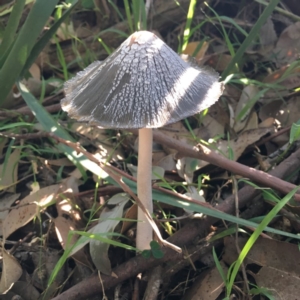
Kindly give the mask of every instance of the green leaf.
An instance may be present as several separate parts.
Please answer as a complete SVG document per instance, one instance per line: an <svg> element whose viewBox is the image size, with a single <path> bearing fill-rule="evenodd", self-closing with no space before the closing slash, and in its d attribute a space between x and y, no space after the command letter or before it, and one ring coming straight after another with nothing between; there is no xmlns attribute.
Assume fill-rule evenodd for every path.
<svg viewBox="0 0 300 300"><path fill-rule="evenodd" d="M232 73L235 68L237 64L239 64L246 50L250 45L254 39L259 33L260 29L267 20L272 13L276 7L280 0L271 0L269 4L262 13L261 13L259 18L255 24L252 28L248 35L245 39L242 44L236 52L235 55L230 62L227 67L222 74L222 78L223 80Z"/></svg>
<svg viewBox="0 0 300 300"><path fill-rule="evenodd" d="M158 259L163 258L164 254L160 246L157 242L153 240L153 241L150 242L151 251L154 258Z"/></svg>
<svg viewBox="0 0 300 300"><path fill-rule="evenodd" d="M216 209L213 209L203 205L194 203L188 200L180 199L170 195L157 190L153 189L153 199L163 203L182 208L186 210L198 212L218 219L227 221L238 224L242 226L255 228L259 227L257 223L247 220L241 219L223 212ZM275 233L284 236L290 237L295 239L300 240L300 236L299 235L286 232L272 228L266 227L264 230L268 232ZM136 185L137 184L126 178L122 178L125 183L136 193Z"/></svg>
<svg viewBox="0 0 300 300"><path fill-rule="evenodd" d="M95 7L95 5L94 0L82 0L81 2L81 6L85 9L94 9Z"/></svg>
<svg viewBox="0 0 300 300"><path fill-rule="evenodd" d="M25 5L25 0L18 0L13 7L13 9L10 16L1 42L0 49L0 54L2 55L1 59L2 61L2 57L5 57L5 55L8 50L11 46L15 39L15 36L21 16L22 16L23 9ZM1 62L0 64L0 68L2 66Z"/></svg>
<svg viewBox="0 0 300 300"><path fill-rule="evenodd" d="M14 84L18 78L23 68L38 37L42 31L45 25L59 0L50 0L46 1L42 0L37 0L30 11L26 20L20 31L12 48L0 71L0 91L1 89L0 104L4 102Z"/></svg>
<svg viewBox="0 0 300 300"><path fill-rule="evenodd" d="M31 126L29 127L35 126L31 123L21 122L15 122L17 123L13 123L5 125L0 127L0 131L6 130L18 127L22 127Z"/></svg>
<svg viewBox="0 0 300 300"><path fill-rule="evenodd" d="M161 249L161 248L158 242L157 242L153 240L153 241L150 242L150 246L152 251L155 251Z"/></svg>
<svg viewBox="0 0 300 300"><path fill-rule="evenodd" d="M124 5L127 19L131 34L132 33L134 33L133 24L132 19L131 12L128 0L124 0L123 3L124 1Z"/></svg>
<svg viewBox="0 0 300 300"><path fill-rule="evenodd" d="M143 250L141 254L142 256L143 257L147 259L151 257L151 250Z"/></svg>
<svg viewBox="0 0 300 300"><path fill-rule="evenodd" d="M38 101L28 90L23 83L18 82L17 85L20 92L23 98L29 107L36 117L39 122L43 127L46 132L51 132L61 138L74 142L74 140L53 118L42 106ZM86 178L85 172L82 167L83 167L97 175L115 185L115 183L96 163L92 162L88 159L82 154L78 153L69 147L62 144L58 144L57 146L80 170L85 180Z"/></svg>
<svg viewBox="0 0 300 300"><path fill-rule="evenodd" d="M226 276L219 260L217 255L215 251L215 247L213 247L213 257L216 267L217 268L219 273L222 278L223 282L226 283Z"/></svg>
<svg viewBox="0 0 300 300"><path fill-rule="evenodd" d="M153 249L152 253L153 257L157 259L160 259L164 257L164 254L162 250L160 248L159 250L155 250L155 252Z"/></svg>
<svg viewBox="0 0 300 300"><path fill-rule="evenodd" d="M197 0L190 0L189 11L188 9L187 19L184 31L182 48L181 51L182 53L186 48L188 44L189 40L189 39L191 36L191 28L192 22L194 15L197 2Z"/></svg>
<svg viewBox="0 0 300 300"><path fill-rule="evenodd" d="M289 142L291 144L297 140L299 139L300 135L300 119L297 123L293 123L291 128Z"/></svg>
<svg viewBox="0 0 300 300"><path fill-rule="evenodd" d="M78 0L74 0L72 4L63 14L51 27L38 41L34 46L24 66L20 75L22 77L25 73L30 67L37 58L40 53L45 47L51 38L56 32L60 26L66 19L70 14L71 12L78 3Z"/></svg>
<svg viewBox="0 0 300 300"><path fill-rule="evenodd" d="M266 228L266 227L273 219L277 214L291 199L297 191L298 191L299 187L296 187L290 192L274 206L270 212L269 212L250 237L240 253L238 258L236 262L233 264L233 268L230 277L228 285L226 287L226 293L228 297L231 295L231 291L237 274L246 256L258 238L261 234Z"/></svg>

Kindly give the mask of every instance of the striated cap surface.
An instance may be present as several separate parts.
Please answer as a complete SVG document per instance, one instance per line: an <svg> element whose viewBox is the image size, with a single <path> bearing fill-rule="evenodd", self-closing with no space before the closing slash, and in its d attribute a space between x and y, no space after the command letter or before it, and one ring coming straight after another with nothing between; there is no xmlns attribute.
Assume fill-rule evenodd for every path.
<svg viewBox="0 0 300 300"><path fill-rule="evenodd" d="M204 110L216 102L223 92L223 84L218 81L219 75L212 70L195 67L181 59L178 55L153 33L145 31L141 31L133 34L122 43L120 47L103 62L96 61L64 84L65 98L61 101L62 109L67 112L72 118L105 128L157 128L180 120Z"/></svg>

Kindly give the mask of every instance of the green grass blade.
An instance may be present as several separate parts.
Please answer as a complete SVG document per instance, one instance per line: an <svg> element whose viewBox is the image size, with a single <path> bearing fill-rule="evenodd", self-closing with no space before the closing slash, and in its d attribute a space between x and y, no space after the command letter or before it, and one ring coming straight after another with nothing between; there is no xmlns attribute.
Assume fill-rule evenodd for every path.
<svg viewBox="0 0 300 300"><path fill-rule="evenodd" d="M133 0L132 3L132 12L134 23L135 30L137 31L143 29L141 28L140 19L140 1L142 0Z"/></svg>
<svg viewBox="0 0 300 300"><path fill-rule="evenodd" d="M245 115L256 103L269 89L270 88L267 88L260 91L252 98L247 103L242 109L239 113L236 118L236 121L240 121Z"/></svg>
<svg viewBox="0 0 300 300"><path fill-rule="evenodd" d="M62 69L63 77L64 75L64 79L66 82L69 78L68 77L68 70L63 51L57 38L58 37L54 37L55 43L56 43L57 57L59 62Z"/></svg>
<svg viewBox="0 0 300 300"><path fill-rule="evenodd" d="M132 19L131 12L128 0L123 0L124 3L126 16L130 30L131 33L135 32L134 31Z"/></svg>
<svg viewBox="0 0 300 300"><path fill-rule="evenodd" d="M153 199L163 203L193 211L201 213L219 219L238 224L242 226L253 228L257 228L258 224L254 222L247 220L242 219L215 209L210 208L199 204L193 203L187 200L180 199L170 195L157 190L153 189ZM275 233L284 236L300 240L300 236L295 234L289 233L269 227L266 227L264 230L267 232ZM136 183L126 178L122 178L125 183L136 193Z"/></svg>
<svg viewBox="0 0 300 300"><path fill-rule="evenodd" d="M139 14L141 30L147 30L147 20L146 9L144 0L142 0L140 3L140 7Z"/></svg>
<svg viewBox="0 0 300 300"><path fill-rule="evenodd" d="M124 20L124 18L121 12L118 7L112 0L108 0L109 3L114 9L122 21Z"/></svg>
<svg viewBox="0 0 300 300"><path fill-rule="evenodd" d="M246 256L260 235L265 229L266 227L283 207L288 203L300 187L296 187L274 206L272 210L268 213L264 219L253 233L243 248L237 260L234 265L233 269L230 275L230 278L226 293L228 297L230 296L233 284L234 284L235 279L240 267Z"/></svg>
<svg viewBox="0 0 300 300"><path fill-rule="evenodd" d="M0 104L4 102L12 87L18 78L27 60L34 45L44 26L48 20L55 7L59 0L50 0L46 1L42 0L37 0L30 11L26 20L20 31L12 48L9 54L0 71L0 91L1 89Z"/></svg>
<svg viewBox="0 0 300 300"><path fill-rule="evenodd" d="M276 7L280 0L272 0L260 16L256 23L251 30L247 37L239 48L229 64L222 74L222 79L224 80L227 76L231 74L235 67L240 61L246 50L250 45L253 40L259 33L260 28L262 27L272 13Z"/></svg>
<svg viewBox="0 0 300 300"><path fill-rule="evenodd" d="M2 17L11 13L14 7L14 5L12 5L12 3L6 3L8 4L1 5L0 8L0 17ZM29 4L35 1L36 0L26 0L25 3L25 5ZM7 1L5 2L10 2L8 1ZM15 1L14 2L18 2L16 1ZM3 0L2 2L4 2ZM14 4L16 3L13 3Z"/></svg>
<svg viewBox="0 0 300 300"><path fill-rule="evenodd" d="M219 260L217 255L215 251L215 247L213 247L213 258L217 269L224 283L226 283L226 276Z"/></svg>
<svg viewBox="0 0 300 300"><path fill-rule="evenodd" d="M98 39L99 43L103 46L104 49L107 53L109 55L113 52L105 42L99 37Z"/></svg>
<svg viewBox="0 0 300 300"><path fill-rule="evenodd" d="M15 35L19 24L20 19L22 15L23 9L25 5L25 0L20 0L15 3L7 24L2 40L0 47L0 54L3 55L8 51L12 44L15 39Z"/></svg>
<svg viewBox="0 0 300 300"><path fill-rule="evenodd" d="M246 38L248 35L248 34L241 26L237 24L235 20L229 17L225 16L218 16L219 20L221 20L233 25L238 31L240 31Z"/></svg>
<svg viewBox="0 0 300 300"><path fill-rule="evenodd" d="M87 232L79 231L70 231L68 234L68 241L71 241L73 235L78 235L82 237L87 237L85 238L89 240L92 239L97 240L102 242L129 250L133 251L137 251L137 249L133 247L123 243L107 238L106 239L107 233L102 233L92 234ZM48 287L52 284L56 277L68 258L72 253L73 249L74 249L80 245L84 239L78 239L74 245L66 249L53 270L49 278L48 283ZM67 245L69 245L69 242L67 242Z"/></svg>
<svg viewBox="0 0 300 300"><path fill-rule="evenodd" d="M34 46L25 64L21 73L21 77L26 72L37 58L39 54L45 47L51 38L53 36L60 26L66 19L70 14L71 12L78 3L78 0L74 0L72 4L62 15L51 27L38 41Z"/></svg>
<svg viewBox="0 0 300 300"><path fill-rule="evenodd" d="M18 82L17 85L25 101L36 117L45 130L45 131L54 133L56 135L66 140L73 141L74 143L74 140L53 118L42 106L38 101L27 89L22 83ZM62 144L58 144L57 146L80 170L84 177L85 173L82 167L83 167L92 172L98 176L100 176L112 184L117 184L109 177L107 177L103 171L96 163L92 162L82 154L79 154L68 146Z"/></svg>
<svg viewBox="0 0 300 300"><path fill-rule="evenodd" d="M183 52L186 48L188 44L189 40L189 39L191 36L191 26L194 15L195 9L197 2L197 0L190 0L189 11L188 9L187 19L184 32L183 38L183 42L181 52Z"/></svg>
<svg viewBox="0 0 300 300"><path fill-rule="evenodd" d="M13 123L1 126L0 129L0 131L11 129L14 129L18 127L22 127L23 128L27 126L33 126L33 124L25 122L17 122Z"/></svg>
<svg viewBox="0 0 300 300"><path fill-rule="evenodd" d="M276 7L275 10L276 11L280 14L278 15L283 15L287 17L296 22L299 22L300 20L300 16L299 16L295 14L294 14L287 9L285 7L285 9L278 7ZM257 2L266 6L270 4L266 1L262 0L254 0Z"/></svg>
<svg viewBox="0 0 300 300"><path fill-rule="evenodd" d="M218 21L221 27L222 31L221 30L219 31L223 34L224 38L225 41L231 56L234 57L235 55L235 51L232 42L231 42L226 30L221 19L221 18L215 10L207 4L205 5L214 13L215 17Z"/></svg>

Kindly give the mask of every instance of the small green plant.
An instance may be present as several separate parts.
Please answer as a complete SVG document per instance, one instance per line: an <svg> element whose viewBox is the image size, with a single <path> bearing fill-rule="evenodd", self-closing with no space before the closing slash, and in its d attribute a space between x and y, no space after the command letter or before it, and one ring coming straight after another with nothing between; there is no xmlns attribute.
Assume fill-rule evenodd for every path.
<svg viewBox="0 0 300 300"><path fill-rule="evenodd" d="M261 223L257 226L256 230L252 233L247 242L241 251L237 260L230 266L226 278L223 270L220 265L219 261L214 251L213 252L214 260L222 278L223 278L226 288L226 299L230 299L231 292L238 272L246 256L251 249L258 238L265 229L266 231L266 226L270 223L277 214L292 198L299 188L300 187L296 187L295 189L290 192L282 199L277 198L274 194L270 192L263 189L262 190L263 195L265 199L271 200L276 204L270 212L262 219ZM252 182L251 185L256 186Z"/></svg>
<svg viewBox="0 0 300 300"><path fill-rule="evenodd" d="M259 33L259 31L262 26L267 20L273 12L276 7L280 1L281 0L272 0L269 4L261 14L259 18L239 48L236 52L231 61L222 74L222 79L224 79L232 73L235 68L239 65L244 54L246 50L251 44L253 40Z"/></svg>
<svg viewBox="0 0 300 300"><path fill-rule="evenodd" d="M145 250L142 252L142 256L146 258L150 258L152 256L157 259L159 259L163 258L164 254L159 244L155 241L151 241L150 244L151 249L149 250Z"/></svg>
<svg viewBox="0 0 300 300"><path fill-rule="evenodd" d="M182 52L185 50L188 44L189 40L191 36L191 28L192 22L194 15L197 2L197 0L190 0L189 11L188 9L187 19L184 32L183 35L183 41L181 51Z"/></svg>
<svg viewBox="0 0 300 300"><path fill-rule="evenodd" d="M265 296L267 299L271 300L275 300L274 296L272 295L268 289L260 287L253 285L253 288L251 288L250 292L252 296L261 295Z"/></svg>
<svg viewBox="0 0 300 300"><path fill-rule="evenodd" d="M0 90L1 88L0 104L4 102L16 81L23 78L27 74L28 70L39 54L65 19L67 18L78 1L74 0L73 3L67 6L65 12L52 25L49 30L44 33L39 39L39 37L44 27L47 23L59 0L48 0L50 1L37 0L32 7L23 26L22 27L19 32L17 31L22 14L22 12L26 4L26 0L19 0L14 6L8 22L8 26L6 27L0 47L0 52L2 56L0 58Z"/></svg>
<svg viewBox="0 0 300 300"><path fill-rule="evenodd" d="M147 16L145 4L144 0L134 0L130 1L131 3L131 7L128 0L123 0L124 2L126 16L130 30L131 33L141 30L146 30L147 28Z"/></svg>
<svg viewBox="0 0 300 300"><path fill-rule="evenodd" d="M290 137L289 142L291 146L296 140L299 140L300 136L300 120L299 120L295 123L293 123L291 129L290 133Z"/></svg>

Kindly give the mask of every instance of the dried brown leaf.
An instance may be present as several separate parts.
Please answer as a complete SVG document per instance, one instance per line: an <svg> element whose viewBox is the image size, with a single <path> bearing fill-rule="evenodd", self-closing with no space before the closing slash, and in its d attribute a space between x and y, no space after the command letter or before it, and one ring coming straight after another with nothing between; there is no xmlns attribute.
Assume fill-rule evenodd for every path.
<svg viewBox="0 0 300 300"><path fill-rule="evenodd" d="M299 97L296 96L291 98L286 102L280 100L274 101L265 105L260 109L259 114L259 118L263 121L269 118L273 118L277 124L282 128L287 127L291 125L299 120L300 112L300 104ZM272 140L280 142L280 144L287 142L289 137L287 132L284 136L280 135L279 140L276 138ZM284 140L281 139L285 136Z"/></svg>
<svg viewBox="0 0 300 300"><path fill-rule="evenodd" d="M283 66L296 60L299 59L300 47L300 22L297 22L289 26L282 32L272 53L272 57L273 57L275 62L280 66Z"/></svg>
<svg viewBox="0 0 300 300"><path fill-rule="evenodd" d="M244 87L236 108L235 111L235 119L239 114L249 102L259 91L259 90L258 86L254 85L248 85ZM235 120L234 128L235 132L239 132L245 128L249 118L252 108L251 106L245 114L244 114L243 118L239 120Z"/></svg>
<svg viewBox="0 0 300 300"><path fill-rule="evenodd" d="M10 156L6 164L4 163L0 165L0 177L1 175L0 182L0 189L4 189L8 191L9 192L15 193L16 186L15 185L17 181L18 177L18 164L20 157L21 149L18 148L13 151Z"/></svg>
<svg viewBox="0 0 300 300"><path fill-rule="evenodd" d="M3 223L3 232L4 238L6 238L15 231L26 224L39 214L39 208L49 205L56 198L59 193L70 193L74 192L75 185L76 187L75 179L68 178L61 184L52 185L41 189L34 193L29 195L20 201L19 205L13 208L6 217Z"/></svg>
<svg viewBox="0 0 300 300"><path fill-rule="evenodd" d="M218 71L219 72L221 72L225 70L232 59L232 58L230 55L226 54L216 54L214 55L213 55L208 59L206 63L214 69Z"/></svg>
<svg viewBox="0 0 300 300"><path fill-rule="evenodd" d="M22 269L20 265L17 260L4 249L2 249L2 255L3 259L2 272L0 284L0 294L3 294L8 291L15 282L19 279L22 274Z"/></svg>
<svg viewBox="0 0 300 300"><path fill-rule="evenodd" d="M93 142L94 145L98 147L98 149L94 154L102 161L106 162L111 160L116 161L124 159L124 155L119 146L118 149L115 144L114 144L106 133L105 129L102 129L97 127L93 127L88 124L80 123L81 122L76 122L72 124L72 129L88 139ZM80 142L83 145L85 145L87 141L86 139L81 139Z"/></svg>
<svg viewBox="0 0 300 300"><path fill-rule="evenodd" d="M31 283L23 281L16 281L11 290L13 292L22 297L22 299L27 300L38 300L40 296L40 294L39 292Z"/></svg>
<svg viewBox="0 0 300 300"><path fill-rule="evenodd" d="M78 235L72 235L69 239L69 232L72 231L77 230L76 225L76 223L70 219L67 219L61 216L58 216L58 217L54 219L55 229L57 236L58 239L61 245L64 250L68 249L75 244L78 239ZM83 248L82 248L72 255L72 256L76 261L81 263L82 264L91 268L91 266Z"/></svg>
<svg viewBox="0 0 300 300"><path fill-rule="evenodd" d="M203 272L196 280L193 285L184 296L183 300L214 300L218 298L222 291L224 286L224 282L217 268L213 266L213 268ZM225 274L227 273L228 269L224 263L225 262L219 261Z"/></svg>
<svg viewBox="0 0 300 300"><path fill-rule="evenodd" d="M300 292L300 281L299 277L300 273L300 263L294 263L298 261L299 253L298 246L293 244L264 238L259 238L252 248L250 250L244 262L246 265L251 264L256 264L262 268L256 274L252 274L257 281L257 285L268 289L276 299L297 299ZM222 259L228 264L232 264L237 259L236 242L231 238L225 238L225 251ZM238 238L238 246L242 249L247 240L243 238Z"/></svg>
<svg viewBox="0 0 300 300"><path fill-rule="evenodd" d="M204 42L197 41L188 43L185 49L182 53L188 55L192 57L194 53L198 46L199 48L200 46L201 42L202 43L201 47L194 57L195 59L199 61L202 60L205 55L207 50L209 46L209 43L205 41Z"/></svg>
<svg viewBox="0 0 300 300"><path fill-rule="evenodd" d="M4 211L0 211L0 235L3 235L3 222L9 212L9 209L5 210L2 209L4 209L8 208L19 198L20 194L6 194L8 195L4 195L0 200L0 210L3 210Z"/></svg>

